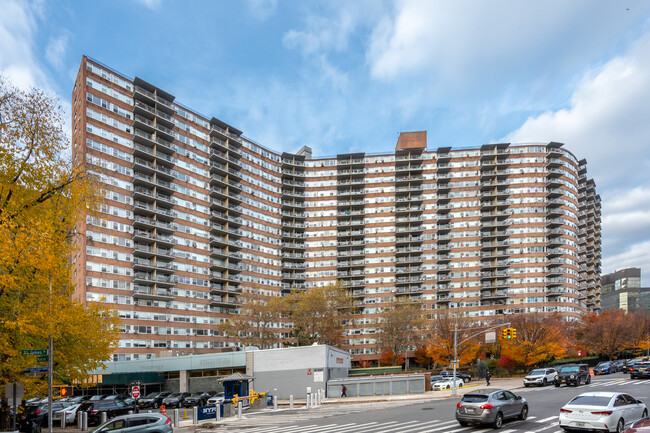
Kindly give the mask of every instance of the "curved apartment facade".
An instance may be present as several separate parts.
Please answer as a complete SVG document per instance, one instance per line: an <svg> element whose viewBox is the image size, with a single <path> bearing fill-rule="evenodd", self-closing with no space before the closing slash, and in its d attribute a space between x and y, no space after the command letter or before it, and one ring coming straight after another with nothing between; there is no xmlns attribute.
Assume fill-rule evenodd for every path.
<svg viewBox="0 0 650 433"><path fill-rule="evenodd" d="M572 321L588 311L600 311L600 200L593 181L587 178L586 164L558 143L536 144L491 144L469 149L427 148L426 132L402 133L392 154L343 154L327 158L313 158L307 146L295 154L274 152L243 137L241 131L217 119L203 116L175 102L173 95L139 78L130 79L84 56L73 92L73 158L99 177L108 192L102 214L79 225L79 253L74 259L77 296L88 302L112 302L123 318L121 341L114 360L151 358L170 353L204 353L235 344L216 334L215 324L238 313L241 291L252 290L276 296L340 280L356 300L356 314L347 323L345 347L359 360L377 358L375 339L378 314L387 303L404 296L420 303L430 316L440 309L453 308L479 320L499 320L516 313L558 313ZM288 338L288 332L278 323L278 332Z"/></svg>

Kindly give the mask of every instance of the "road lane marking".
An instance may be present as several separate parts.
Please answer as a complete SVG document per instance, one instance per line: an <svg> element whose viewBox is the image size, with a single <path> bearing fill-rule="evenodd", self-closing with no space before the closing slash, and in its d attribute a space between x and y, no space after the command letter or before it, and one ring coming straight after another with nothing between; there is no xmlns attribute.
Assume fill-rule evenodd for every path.
<svg viewBox="0 0 650 433"><path fill-rule="evenodd" d="M412 426L406 427L406 430L401 426L398 427L399 430L395 430L391 428L390 430L378 430L373 433L387 433L391 432L395 433L399 432L403 433L419 431L425 429L430 428L429 424L441 425L446 424L456 423L456 420L441 422L436 420L427 422L417 427ZM426 432L431 432L441 430L443 430L450 427L446 425L444 426L429 430L426 430Z"/></svg>
<svg viewBox="0 0 650 433"><path fill-rule="evenodd" d="M559 416L555 415L557 416L553 416L539 420L538 420L535 422L542 423L546 422L551 421L558 418Z"/></svg>

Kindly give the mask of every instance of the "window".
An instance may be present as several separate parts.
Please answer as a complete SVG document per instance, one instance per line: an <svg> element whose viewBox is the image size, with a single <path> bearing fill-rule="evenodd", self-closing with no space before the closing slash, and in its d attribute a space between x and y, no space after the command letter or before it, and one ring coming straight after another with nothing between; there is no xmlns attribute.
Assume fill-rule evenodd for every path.
<svg viewBox="0 0 650 433"><path fill-rule="evenodd" d="M120 430L125 428L125 421L123 420L117 420L113 422L112 422L106 426L107 431Z"/></svg>
<svg viewBox="0 0 650 433"><path fill-rule="evenodd" d="M133 427L142 425L146 425L149 421L149 418L145 417L141 417L143 418L134 418L129 420L129 427Z"/></svg>

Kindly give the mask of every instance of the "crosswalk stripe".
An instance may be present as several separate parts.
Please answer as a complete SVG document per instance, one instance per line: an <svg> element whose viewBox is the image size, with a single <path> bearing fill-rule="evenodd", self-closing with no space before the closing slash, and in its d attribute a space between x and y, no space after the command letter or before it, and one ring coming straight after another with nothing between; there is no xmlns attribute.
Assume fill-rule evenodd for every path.
<svg viewBox="0 0 650 433"><path fill-rule="evenodd" d="M300 431L301 433L316 432L325 432L333 430L340 428L344 428L358 425L355 423L350 423L341 425L334 424L322 425L309 428L310 429L301 429Z"/></svg>
<svg viewBox="0 0 650 433"><path fill-rule="evenodd" d="M539 420L538 420L535 422L541 423L548 422L553 420L559 417L560 416L553 416Z"/></svg>
<svg viewBox="0 0 650 433"><path fill-rule="evenodd" d="M256 433L260 432L271 433L289 433L300 432L304 429L317 427L317 425L313 424L315 425L299 426L287 427L273 426L269 426L259 427L252 429L245 429L250 433Z"/></svg>
<svg viewBox="0 0 650 433"><path fill-rule="evenodd" d="M382 433L395 432L393 433L401 432L405 433L408 432L421 430L430 427L429 424L440 425L454 423L457 421L451 421L441 422L437 420L426 422L427 423L422 423L418 426L406 426L406 428L411 430L404 430L404 426L397 426L400 430L394 430L391 426L390 430L378 430L372 433ZM449 426L446 426L440 429L449 428Z"/></svg>

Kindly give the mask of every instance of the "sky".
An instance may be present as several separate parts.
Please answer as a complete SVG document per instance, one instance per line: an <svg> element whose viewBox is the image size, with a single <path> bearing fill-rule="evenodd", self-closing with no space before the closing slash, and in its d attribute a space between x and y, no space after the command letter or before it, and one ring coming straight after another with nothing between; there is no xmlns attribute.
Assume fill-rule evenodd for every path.
<svg viewBox="0 0 650 433"><path fill-rule="evenodd" d="M0 0L0 72L17 87L41 87L59 96L64 110L69 114L72 85L84 54L131 78L137 76L172 93L179 102L209 117L215 116L243 131L246 137L273 150L294 152L304 145L311 146L315 157L353 152L392 153L400 131L427 131L429 149L446 146L462 148L497 142L561 142L580 159L587 159L589 176L595 180L603 205L603 274L627 267L641 267L643 284L650 287L650 2L643 0L457 0L449 1L421 0L384 1L378 0L244 0L234 1L160 0L31 1Z"/></svg>

